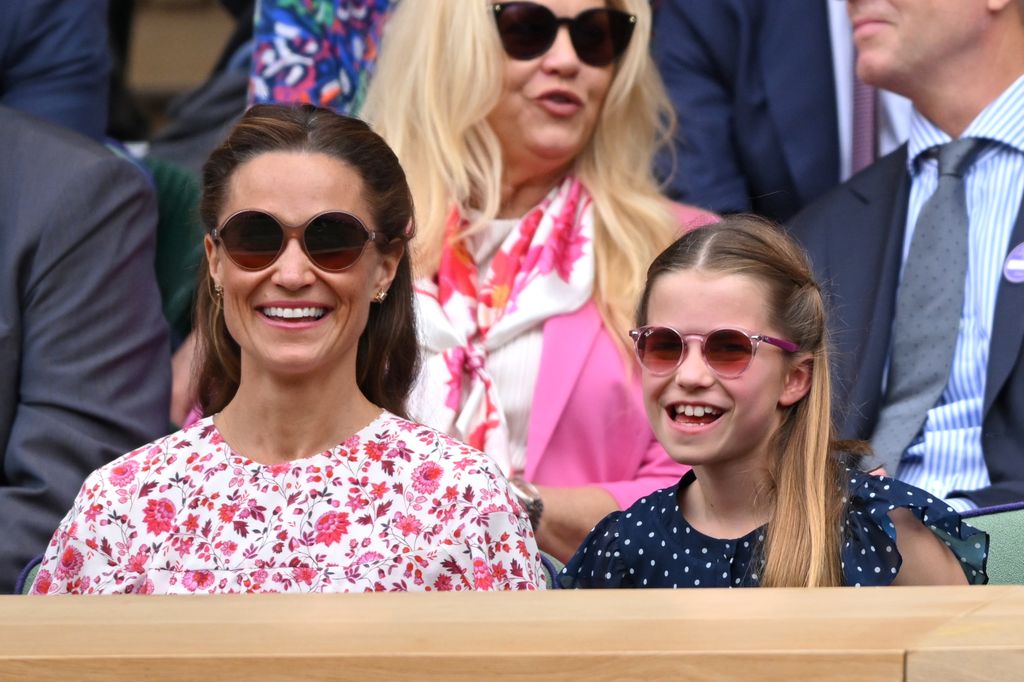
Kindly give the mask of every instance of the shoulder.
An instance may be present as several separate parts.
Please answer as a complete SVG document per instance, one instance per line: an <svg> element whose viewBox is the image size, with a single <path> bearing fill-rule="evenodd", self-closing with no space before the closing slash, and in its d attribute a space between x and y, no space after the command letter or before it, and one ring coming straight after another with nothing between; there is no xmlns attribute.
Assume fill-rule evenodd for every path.
<svg viewBox="0 0 1024 682"><path fill-rule="evenodd" d="M84 136L62 127L8 107L0 105L0 138L4 143L5 153L17 163L31 162L30 167L39 167L59 155L72 157L75 161L112 159L117 157L102 145Z"/></svg>
<svg viewBox="0 0 1024 682"><path fill-rule="evenodd" d="M93 472L87 480L83 490L112 486L116 489L138 490L137 483L143 478L149 479L156 475L173 476L173 471L184 470L193 455L209 451L223 442L212 424L212 418L208 417L197 421L194 425L164 436L137 448L113 460Z"/></svg>
<svg viewBox="0 0 1024 682"><path fill-rule="evenodd" d="M624 541L628 546L629 540L623 539L620 530L623 517L626 512L618 511L608 515L592 529L575 553L565 565L557 578L559 586L567 589L613 587L622 587L627 581L627 562L623 560L621 551Z"/></svg>
<svg viewBox="0 0 1024 682"><path fill-rule="evenodd" d="M903 567L908 550L918 553L924 542L941 549L943 545L958 559L964 574L971 583L984 583L988 546L988 536L965 523L958 512L944 501L928 492L891 478L847 470L847 491L842 554L844 574L848 583L854 585L886 585L892 583Z"/></svg>
<svg viewBox="0 0 1024 682"><path fill-rule="evenodd" d="M80 203L88 203L90 207L84 217L90 221L94 215L103 215L101 208L91 209L95 205L106 206L111 203L133 198L143 199L155 207L154 194L149 179L137 165L88 138L60 127L0 106L0 145L4 150L6 164L12 172L0 182L0 195L11 199L6 203L7 213L16 212L19 199L25 211L61 213L66 209L81 211Z"/></svg>
<svg viewBox="0 0 1024 682"><path fill-rule="evenodd" d="M385 411L362 433L373 439L391 442L402 441L409 449L426 450L445 458L455 458L463 456L474 458L486 458L482 452L437 429L418 422L412 421Z"/></svg>
<svg viewBox="0 0 1024 682"><path fill-rule="evenodd" d="M880 198L896 196L901 188L901 181L907 177L906 167L907 149L905 144L889 154L876 161L849 179L833 188L814 201L802 210L789 222L796 231L808 226L818 229L832 221L841 221L845 218L847 222L855 220L855 216L849 216L848 212L865 206Z"/></svg>
<svg viewBox="0 0 1024 682"><path fill-rule="evenodd" d="M618 541L628 547L641 540L658 537L663 529L663 518L673 518L679 514L677 496L681 483L657 490L637 500L625 510L610 513L592 530L590 539L600 542L609 542Z"/></svg>
<svg viewBox="0 0 1024 682"><path fill-rule="evenodd" d="M609 514L594 527L561 573L559 578L560 586L568 588L606 588L648 585L646 563L664 555L669 532L663 520L667 515L679 514L675 503L679 484L656 491L638 500L627 509Z"/></svg>
<svg viewBox="0 0 1024 682"><path fill-rule="evenodd" d="M426 465L444 472L445 477L455 480L474 479L501 480L503 476L496 463L484 453L434 428L385 412L362 432L363 445L369 450L380 449L385 457L391 455L396 463L404 463L408 466L417 467Z"/></svg>

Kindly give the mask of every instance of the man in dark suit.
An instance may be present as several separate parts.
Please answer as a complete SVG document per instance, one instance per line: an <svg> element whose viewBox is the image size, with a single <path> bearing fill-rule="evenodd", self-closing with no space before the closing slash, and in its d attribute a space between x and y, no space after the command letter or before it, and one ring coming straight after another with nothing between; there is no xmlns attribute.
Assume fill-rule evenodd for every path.
<svg viewBox="0 0 1024 682"><path fill-rule="evenodd" d="M888 472L951 500L956 507L989 506L1024 499L1024 210L1024 3L1020 0L956 0L936 9L934 0L848 0L862 80L907 95L916 106L908 145L881 159L803 211L791 226L808 249L822 282L831 290L840 397L846 399L847 410L838 415L844 437L870 438L878 453L865 466L884 466ZM923 225L955 220L926 220L931 200L940 194L939 164L945 149L959 146L970 151L970 161L952 173L942 172L942 183L958 177L966 256L959 282L963 303L944 307L954 311L948 368L935 371L939 397L921 413L921 428L912 425L909 444L885 451L887 415L899 406L901 377L929 371L897 348L914 334L899 295L914 288L910 270L920 270L927 239L915 240L915 234L936 234ZM942 343L938 320L933 334L928 319L916 327L928 335L918 349ZM938 289L945 252L932 248L933 281L925 283Z"/></svg>
<svg viewBox="0 0 1024 682"><path fill-rule="evenodd" d="M112 459L166 432L170 385L168 334L154 272L156 205L152 189L141 170L84 137L0 106L0 145L4 159L0 172L0 369L0 592L11 592L22 567L43 550L88 473Z"/></svg>
<svg viewBox="0 0 1024 682"><path fill-rule="evenodd" d="M751 211L781 221L841 181L837 110L827 3L809 0L664 0L656 5L653 53L679 117L675 165L668 189L676 198L719 212Z"/></svg>

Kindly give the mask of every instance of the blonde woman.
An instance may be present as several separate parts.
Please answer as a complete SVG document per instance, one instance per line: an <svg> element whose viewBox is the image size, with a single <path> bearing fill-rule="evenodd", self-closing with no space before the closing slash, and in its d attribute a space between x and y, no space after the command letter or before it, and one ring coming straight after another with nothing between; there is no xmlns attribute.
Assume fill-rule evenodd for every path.
<svg viewBox="0 0 1024 682"><path fill-rule="evenodd" d="M644 415L637 376L630 368L627 339L631 308L641 289L647 264L683 230L714 220L709 214L664 200L651 173L652 158L672 123L671 108L648 53L651 17L647 0L556 0L492 3L479 0L401 2L385 28L383 47L364 113L397 153L409 178L417 208L418 236L412 245L417 279L417 310L425 364L409 407L418 418L487 452L507 472L531 516L542 548L564 560L598 519L677 479L682 471L655 441Z"/></svg>

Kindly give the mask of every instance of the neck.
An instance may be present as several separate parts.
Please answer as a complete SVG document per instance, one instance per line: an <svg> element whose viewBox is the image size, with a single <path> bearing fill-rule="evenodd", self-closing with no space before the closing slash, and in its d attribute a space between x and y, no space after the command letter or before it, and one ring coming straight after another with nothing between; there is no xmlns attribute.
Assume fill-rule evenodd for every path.
<svg viewBox="0 0 1024 682"><path fill-rule="evenodd" d="M945 64L939 67L943 72L919 81L910 96L918 110L938 127L956 140L988 105L996 99L1024 73L1024 40L1015 34L1009 35L1001 34L992 39L991 49L987 50L973 63ZM921 87L922 82L926 83L931 87Z"/></svg>
<svg viewBox="0 0 1024 682"><path fill-rule="evenodd" d="M712 537L727 539L742 537L768 521L769 511L762 494L768 475L767 470L745 461L739 466L713 466L699 465L694 467L696 481L687 488L681 507L682 512L688 523L701 532Z"/></svg>
<svg viewBox="0 0 1024 682"><path fill-rule="evenodd" d="M380 413L380 408L368 401L355 384L354 371L341 380L335 377L285 378L263 373L247 375L243 365L242 380L234 398L215 419L218 430L235 451L259 463L271 464L303 458L330 449L367 425Z"/></svg>
<svg viewBox="0 0 1024 682"><path fill-rule="evenodd" d="M528 172L518 167L506 168L502 180L502 195L498 218L517 218L524 215L541 201L565 176L569 172L565 165L540 171L533 170Z"/></svg>

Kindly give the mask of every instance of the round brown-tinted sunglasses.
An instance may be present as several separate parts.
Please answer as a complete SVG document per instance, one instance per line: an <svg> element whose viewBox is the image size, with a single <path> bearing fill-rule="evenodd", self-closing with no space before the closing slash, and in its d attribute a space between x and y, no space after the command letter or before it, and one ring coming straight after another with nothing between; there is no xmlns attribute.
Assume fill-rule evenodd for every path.
<svg viewBox="0 0 1024 682"><path fill-rule="evenodd" d="M505 2L492 5L499 35L504 49L509 56L518 60L530 60L545 54L552 46L562 25L568 26L570 40L577 55L582 62L597 67L604 67L615 61L627 48L637 20L636 16L617 10L605 8L596 8L583 11L573 18L558 17L546 6L532 2Z"/></svg>
<svg viewBox="0 0 1024 682"><path fill-rule="evenodd" d="M342 211L328 211L315 215L304 224L295 226L287 225L271 214L260 210L247 209L232 214L210 233L214 243L222 245L231 261L240 268L251 271L264 269L273 264L284 250L289 238L298 238L303 250L312 263L325 271L339 272L354 266L371 240L382 247L391 242L383 234L372 231L355 215Z"/></svg>
<svg viewBox="0 0 1024 682"><path fill-rule="evenodd" d="M634 342L635 352L640 364L650 373L659 376L669 375L678 368L686 356L688 338L700 338L703 358L706 364L714 373L723 378L735 378L740 376L749 366L761 342L773 345L791 353L799 351L799 346L793 342L764 335L751 335L738 329L724 328L715 330L706 334L684 334L670 327L658 326L645 326L629 331Z"/></svg>

